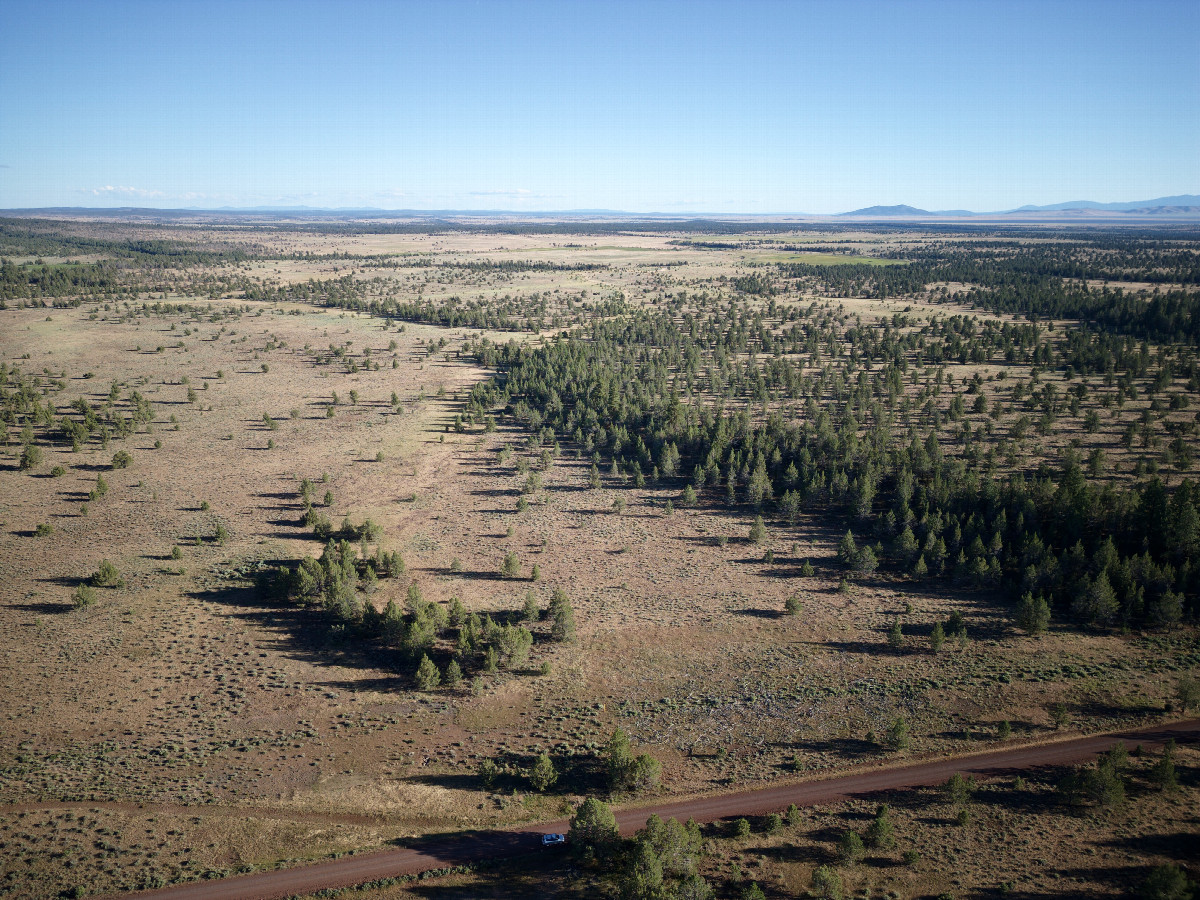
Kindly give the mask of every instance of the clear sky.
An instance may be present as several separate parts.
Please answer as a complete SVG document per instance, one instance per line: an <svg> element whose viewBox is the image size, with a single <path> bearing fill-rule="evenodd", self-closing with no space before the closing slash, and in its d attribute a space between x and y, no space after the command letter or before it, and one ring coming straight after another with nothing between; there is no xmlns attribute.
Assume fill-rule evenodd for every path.
<svg viewBox="0 0 1200 900"><path fill-rule="evenodd" d="M877 203L986 211L1072 200L1124 201L1200 191L1200 2L792 2L788 3L442 2L63 2L0 0L0 207L99 206L205 207L271 205L538 210L602 208L638 211L738 213L837 212Z"/></svg>

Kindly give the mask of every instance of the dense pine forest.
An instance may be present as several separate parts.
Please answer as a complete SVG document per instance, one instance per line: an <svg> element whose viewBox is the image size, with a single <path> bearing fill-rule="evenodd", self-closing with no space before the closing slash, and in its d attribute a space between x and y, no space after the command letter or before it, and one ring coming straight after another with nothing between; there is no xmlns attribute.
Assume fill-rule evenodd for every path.
<svg viewBox="0 0 1200 900"><path fill-rule="evenodd" d="M1050 616L1088 626L1159 629L1195 613L1200 492L1186 474L1193 464L1196 420L1186 411L1198 387L1197 350L1200 271L1197 252L1185 237L1129 233L970 243L944 239L884 254L904 265L764 263L743 277L696 292L661 290L636 307L612 302L567 307L573 329L536 347L478 339L468 347L475 359L498 374L472 391L468 417L477 424L500 408L548 444L564 441L631 485L674 484L685 503L706 502L753 509L768 519L794 522L801 513L820 515L846 531L839 552L849 578L882 567L903 577L998 591L1023 629L1037 632ZM549 319L545 301L515 303L489 316L455 298L439 303L364 299L318 285L325 303L407 320L514 329L514 316L539 332ZM1084 437L1137 398L1150 401L1140 416L1123 424L1122 443L1134 456L1126 478L1115 478L1102 448L1082 449ZM925 323L901 313L868 323L839 309L830 298L928 299L948 308ZM952 375L957 366L997 367L995 374ZM1032 435L1051 439L1039 454L1028 447ZM970 308L1008 316L1003 322L970 314Z"/></svg>

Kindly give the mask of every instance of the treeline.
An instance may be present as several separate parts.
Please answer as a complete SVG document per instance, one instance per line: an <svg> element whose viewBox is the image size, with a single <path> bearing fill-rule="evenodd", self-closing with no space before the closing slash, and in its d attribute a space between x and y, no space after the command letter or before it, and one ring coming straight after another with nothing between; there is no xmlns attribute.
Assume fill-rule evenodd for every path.
<svg viewBox="0 0 1200 900"><path fill-rule="evenodd" d="M85 264L40 264L18 265L6 259L0 261L0 299L5 301L94 294L114 291L120 288L122 281L115 267L108 263Z"/></svg>
<svg viewBox="0 0 1200 900"><path fill-rule="evenodd" d="M974 242L968 247L943 243L920 250L907 249L886 254L896 258L933 262L942 267L967 273L991 269L993 278L1013 275L1070 280L1132 281L1162 284L1200 284L1200 252L1179 242L1155 241L1118 235L1089 234L1085 236L1076 234L1065 240L1031 243L988 241Z"/></svg>
<svg viewBox="0 0 1200 900"><path fill-rule="evenodd" d="M527 272L582 272L603 270L609 267L604 263L559 263L546 261L516 260L439 261L434 264L439 268L458 270L475 274L500 273L509 274Z"/></svg>
<svg viewBox="0 0 1200 900"><path fill-rule="evenodd" d="M572 272L595 271L610 268L606 263L566 263L531 260L454 260L435 255L400 254L396 255L378 255L364 258L347 253L339 253L318 255L298 252L291 254L289 258L308 260L352 260L356 266L364 268L381 268L434 269L480 275L493 274L518 274L528 272Z"/></svg>
<svg viewBox="0 0 1200 900"><path fill-rule="evenodd" d="M547 294L517 295L488 299L464 300L458 297L426 299L421 296L406 300L391 298L369 299L352 285L346 285L341 279L334 290L326 289L325 283L314 283L296 296L330 307L366 312L381 318L424 323L448 327L466 327L484 330L541 332L548 327L558 329L579 324L592 318L619 316L628 312L629 308L622 297L616 296L594 302L568 303L558 308L551 307Z"/></svg>
<svg viewBox="0 0 1200 900"><path fill-rule="evenodd" d="M599 464L607 457L613 470L639 483L657 477L717 502L762 509L793 520L804 509L837 519L874 547L872 555L911 577L948 579L960 584L1001 589L1015 601L1025 593L1042 598L1062 617L1097 625L1162 626L1178 621L1194 601L1199 571L1192 559L1200 534L1200 494L1187 482L1171 495L1156 478L1133 489L1091 485L1076 454L1068 451L1057 470L1044 467L1033 477L997 474L970 445L957 457L943 452L937 415L898 428L887 410L905 398L887 369L858 384L842 380L841 402L818 405L810 394L807 419L791 422L774 410L761 415L679 395L678 368L697 370L700 353L689 332L666 316L642 314L617 321L594 323L588 338L565 338L540 349L477 343L474 354L483 365L500 368L500 376L473 389L470 413L477 418L501 404L519 422L549 442L559 437L573 440Z"/></svg>
<svg viewBox="0 0 1200 900"><path fill-rule="evenodd" d="M1158 342L1200 344L1200 295L1180 290L1154 294L1147 298L1108 288L1094 289L1039 285L1030 283L989 290L974 289L965 296L968 303L997 312L1021 315L1033 321L1058 318L1074 319L1100 329Z"/></svg>
<svg viewBox="0 0 1200 900"><path fill-rule="evenodd" d="M1200 284L1200 254L1190 250L1155 249L1137 252L1129 248L1105 251L1098 256L1110 261L1101 266L1081 248L1033 246L1006 247L1003 253L988 254L974 248L892 252L893 256L912 260L904 266L778 264L773 268L779 278L796 281L795 287L816 287L831 295L885 299L918 295L934 284L964 284L955 297L980 308L1024 317L1032 322L1070 318L1101 329L1153 341L1196 344L1200 339L1200 295L1181 289L1136 294L1106 286L1091 287L1086 280L1121 280L1191 285Z"/></svg>
<svg viewBox="0 0 1200 900"><path fill-rule="evenodd" d="M138 237L120 238L95 237L73 233L60 222L32 220L0 220L0 256L54 256L71 257L85 255L97 255L130 261L150 268L207 265L248 260L250 256L244 248L228 246L202 248L196 244L181 241Z"/></svg>

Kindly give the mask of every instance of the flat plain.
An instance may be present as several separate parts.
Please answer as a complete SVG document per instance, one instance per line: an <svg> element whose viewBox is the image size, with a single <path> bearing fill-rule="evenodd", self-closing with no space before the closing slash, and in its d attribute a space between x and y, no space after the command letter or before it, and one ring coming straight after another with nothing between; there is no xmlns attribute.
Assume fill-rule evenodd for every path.
<svg viewBox="0 0 1200 900"><path fill-rule="evenodd" d="M1197 449L1197 234L1182 227L1141 235L1082 228L952 232L907 228L557 226L197 225L4 220L5 298L0 320L6 436L0 481L0 896L31 897L126 891L374 849L436 833L561 818L590 795L621 801L735 790L865 766L1148 723L1183 714L1194 702L1197 518L1189 474ZM1157 865L1186 862L1200 790L1196 750L1178 747L1174 792L1150 779L1154 756L1134 759L1120 803L1055 791L1063 771L980 786L970 806L929 790L890 798L899 838L887 851L838 862L837 836L870 818L875 804L856 801L798 814L790 825L710 826L698 870L718 896L743 896L752 880L774 897L803 893L818 867L841 867L847 890L894 895L1120 895ZM623 890L623 869L548 863L376 889L362 896L605 895ZM604 761L615 728L661 767L650 779L614 791ZM325 556L324 587L303 586L301 558ZM545 753L557 777L539 788L533 773ZM1048 623L1029 619L1036 600L1045 598Z"/></svg>

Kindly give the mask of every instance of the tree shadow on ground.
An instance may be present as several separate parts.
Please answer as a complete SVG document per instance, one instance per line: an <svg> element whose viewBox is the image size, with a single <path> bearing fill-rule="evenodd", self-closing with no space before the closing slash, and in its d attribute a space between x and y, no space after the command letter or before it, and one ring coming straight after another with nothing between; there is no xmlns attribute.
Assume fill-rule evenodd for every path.
<svg viewBox="0 0 1200 900"><path fill-rule="evenodd" d="M878 754L879 750L878 746L868 741L856 738L834 738L826 740L798 740L791 745L794 750L815 753L834 753L844 757L853 758Z"/></svg>
<svg viewBox="0 0 1200 900"><path fill-rule="evenodd" d="M514 838L496 845L493 852L496 858L505 860L501 866L480 866L466 884L452 884L440 879L420 881L405 885L405 891L409 894L431 900L528 900L535 897L554 896L572 896L569 892L559 892L548 888L568 860L566 848L542 848L541 842L542 831L516 832Z"/></svg>
<svg viewBox="0 0 1200 900"><path fill-rule="evenodd" d="M36 579L40 582L74 588L89 581L90 576L75 577L73 576L46 576Z"/></svg>
<svg viewBox="0 0 1200 900"><path fill-rule="evenodd" d="M837 863L838 859L835 853L825 847L818 844L813 834L804 835L803 840L778 846L747 846L743 852L773 860L777 863L800 863L815 866ZM832 839L836 841L840 834Z"/></svg>
<svg viewBox="0 0 1200 900"><path fill-rule="evenodd" d="M1144 698L1136 705L1131 705L1111 703L1096 697L1091 697L1083 701L1069 705L1069 710L1075 719L1085 721L1103 718L1124 718L1131 715L1141 718L1162 713L1162 708L1151 704Z"/></svg>
<svg viewBox="0 0 1200 900"><path fill-rule="evenodd" d="M421 652L408 653L390 643L378 634L344 622L317 604L303 606L263 595L255 585L245 581L205 591L193 591L186 596L224 606L233 619L253 626L265 637L261 644L288 657L325 669L342 668L355 670L357 677L308 682L317 687L354 691L374 691L393 694L410 694L414 691L413 678ZM476 658L463 663L465 679L458 688L445 687L421 693L417 702L444 702L467 691L472 676L481 673L482 659ZM447 668L453 656L444 646L434 646L426 652L442 672ZM492 612L493 620L500 624L515 623L522 619L522 610L506 610ZM263 560L263 570L292 565L293 560ZM506 670L507 676L533 675L532 670ZM535 643L543 642L544 636L535 635Z"/></svg>
<svg viewBox="0 0 1200 900"><path fill-rule="evenodd" d="M857 653L875 656L892 656L898 658L903 655L889 647L885 636L876 641L828 641L814 642L814 646L819 646L827 649L834 650L844 653Z"/></svg>
<svg viewBox="0 0 1200 900"><path fill-rule="evenodd" d="M520 490L515 488L483 488L469 491L468 493L474 496L493 498L502 497L516 497L521 494Z"/></svg>
<svg viewBox="0 0 1200 900"><path fill-rule="evenodd" d="M71 602L30 601L10 604L9 608L38 614L51 615L61 615L71 612L76 608Z"/></svg>
<svg viewBox="0 0 1200 900"><path fill-rule="evenodd" d="M1179 861L1195 860L1197 845L1197 833L1194 828L1189 831L1179 831L1167 834L1152 834L1130 835L1101 842L1100 846L1123 850L1148 856L1163 857ZM1194 827L1200 820L1195 813L1187 818Z"/></svg>
<svg viewBox="0 0 1200 900"><path fill-rule="evenodd" d="M302 540L315 541L320 540L307 531L276 531L268 534L267 536L275 539ZM295 523L290 523L284 522L285 525ZM193 543L190 540L186 543Z"/></svg>
<svg viewBox="0 0 1200 900"><path fill-rule="evenodd" d="M279 505L286 508L300 508L301 504L298 501L298 492L282 492L262 492L255 495L257 498L284 501Z"/></svg>
<svg viewBox="0 0 1200 900"><path fill-rule="evenodd" d="M589 490L589 486L585 484L569 484L557 483L543 487L547 492L558 493L580 493Z"/></svg>
<svg viewBox="0 0 1200 900"><path fill-rule="evenodd" d="M1080 867L1055 870L1060 881L1079 881L1102 884L1111 889L1116 888L1119 896L1135 896L1135 888L1144 881L1154 867L1149 865L1135 865L1120 867ZM976 896L991 898L1016 898L1020 900L1045 900L1065 898L1069 900L1091 900L1096 897L1095 889L1089 890L1082 887L1076 888L1057 883L1053 889L1045 892L1035 891L1005 890L1001 887L980 889Z"/></svg>
<svg viewBox="0 0 1200 900"><path fill-rule="evenodd" d="M744 608L734 611L735 615L773 620L777 620L787 618L784 610L753 608Z"/></svg>
<svg viewBox="0 0 1200 900"><path fill-rule="evenodd" d="M898 594L901 600L913 597L917 608L929 608L931 599L948 608L960 610L965 618L969 637L973 639L1004 640L1014 637L1011 616L1012 602L998 591L957 586L945 581L940 582L932 580L919 581L897 580L881 582L879 586ZM934 622L911 625L911 632L906 625L906 633L929 636Z"/></svg>
<svg viewBox="0 0 1200 900"><path fill-rule="evenodd" d="M482 790L495 794L534 793L527 774L536 762L538 754L503 751L492 758L499 770L487 786L477 773L436 773L412 775L404 780L414 783L451 789ZM542 793L546 796L603 796L608 790L608 774L604 761L596 756L549 754L557 774L555 784Z"/></svg>
<svg viewBox="0 0 1200 900"><path fill-rule="evenodd" d="M288 657L322 668L346 668L376 673L374 678L311 682L318 686L357 690L376 690L392 692L408 689L409 677L396 671L398 652L377 639L365 637L348 628L339 630L333 617L318 606L300 606L263 600L254 586L247 584L234 584L210 590L191 592L187 596L198 600L215 603L228 609L233 619L253 626L267 637L262 643ZM270 561L267 565L277 565L287 561Z"/></svg>
<svg viewBox="0 0 1200 900"><path fill-rule="evenodd" d="M529 580L523 577L513 578L506 576L497 571L471 570L465 570L456 574L456 577L472 580L489 581L509 581L515 584L525 583ZM435 571L443 571L439 569Z"/></svg>

